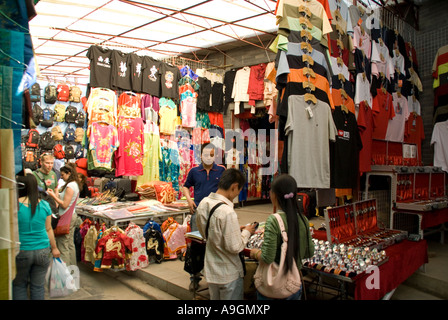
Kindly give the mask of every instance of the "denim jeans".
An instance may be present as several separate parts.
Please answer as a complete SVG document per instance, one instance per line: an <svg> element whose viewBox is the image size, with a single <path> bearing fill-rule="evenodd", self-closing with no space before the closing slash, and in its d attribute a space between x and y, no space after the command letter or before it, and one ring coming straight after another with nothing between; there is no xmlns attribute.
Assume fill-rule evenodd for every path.
<svg viewBox="0 0 448 320"><path fill-rule="evenodd" d="M300 300L301 298L302 293L303 285L302 285L300 290L286 298L283 300ZM266 297L264 296L257 291L257 300L277 300L272 298Z"/></svg>
<svg viewBox="0 0 448 320"><path fill-rule="evenodd" d="M44 249L34 250L21 250L16 257L16 265L17 273L15 278L13 281L13 300L44 300L45 290L45 278L51 259L51 251L49 247ZM28 287L31 295L28 298Z"/></svg>
<svg viewBox="0 0 448 320"><path fill-rule="evenodd" d="M209 287L210 296L210 300L243 300L244 296L244 278L241 277L229 283L225 284L218 284L208 283Z"/></svg>

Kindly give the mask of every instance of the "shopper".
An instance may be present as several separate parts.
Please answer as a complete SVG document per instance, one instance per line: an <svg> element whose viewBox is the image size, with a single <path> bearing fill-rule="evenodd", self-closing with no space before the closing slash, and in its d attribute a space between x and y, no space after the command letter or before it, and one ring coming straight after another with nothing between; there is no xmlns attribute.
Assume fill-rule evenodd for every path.
<svg viewBox="0 0 448 320"><path fill-rule="evenodd" d="M244 293L244 269L239 254L245 247L249 238L255 231L255 225L251 225L240 227L233 203L234 198L238 196L245 182L245 178L241 171L233 168L224 171L218 183L218 190L202 200L197 209L197 216L196 220L199 232L206 240L206 246L204 268L205 277L208 283L211 300L242 300ZM209 227L207 231L207 224L210 212L218 203L223 203L214 212L209 222Z"/></svg>
<svg viewBox="0 0 448 320"><path fill-rule="evenodd" d="M286 256L286 268L291 269L295 259L299 271L302 265L301 262L303 258L310 257L314 255L314 248L309 230L309 223L307 219L304 215L299 213L297 194L297 184L294 178L287 174L283 174L275 178L271 186L270 196L271 201L275 208L279 208L277 211L280 215L284 223L288 239L288 246ZM267 264L280 261L282 240L281 231L277 221L273 214L266 219L263 244L261 249L252 249L250 253L251 258L258 260L262 259ZM301 298L302 288L298 291L285 299L289 300L298 300ZM269 300L258 292L256 297L260 300Z"/></svg>
<svg viewBox="0 0 448 320"><path fill-rule="evenodd" d="M37 181L33 174L26 174L28 175L16 177L18 182L25 185L19 188L18 195L19 199L18 222L18 226L20 246L20 251L16 258L16 276L12 283L13 295L13 300L43 300L45 292L45 279L47 271L51 261L51 254L56 258L60 257L51 225L51 210L48 203L44 200L39 199L39 195Z"/></svg>
<svg viewBox="0 0 448 320"><path fill-rule="evenodd" d="M82 198L90 198L91 196L91 192L88 187L87 184L87 177L82 173L78 172L78 176L80 189L80 193L79 197Z"/></svg>
<svg viewBox="0 0 448 320"><path fill-rule="evenodd" d="M226 167L215 164L215 149L213 144L203 144L201 148L201 164L198 166L193 168L189 171L185 182L182 189L183 193L186 197L192 215L190 221L191 231L197 231L196 222L196 216L195 212L197 207L203 198L207 197L211 193L217 191L219 180ZM201 258L205 249L204 245L198 243L192 242L189 246L188 254L191 256L186 258L186 260L193 261L191 266L192 270L187 270L190 272L190 291L198 288L201 278L200 273L203 268L203 261ZM194 199L191 198L190 191L190 187L193 187L194 195Z"/></svg>
<svg viewBox="0 0 448 320"><path fill-rule="evenodd" d="M76 252L74 242L74 233L77 221L77 216L75 210L69 210L77 200L79 195L79 185L77 172L73 166L65 166L60 169L61 177L65 183L60 189L59 198L51 189L46 192L55 200L59 207L59 215L60 217L67 213L72 215L69 234L61 235L56 237L57 246L61 253L61 259L68 265L76 265Z"/></svg>
<svg viewBox="0 0 448 320"><path fill-rule="evenodd" d="M33 172L37 180L38 186L42 191L47 191L45 190L50 189L57 192L58 180L57 174L53 171L54 161L54 155L49 152L44 152L40 157L40 168L39 168Z"/></svg>

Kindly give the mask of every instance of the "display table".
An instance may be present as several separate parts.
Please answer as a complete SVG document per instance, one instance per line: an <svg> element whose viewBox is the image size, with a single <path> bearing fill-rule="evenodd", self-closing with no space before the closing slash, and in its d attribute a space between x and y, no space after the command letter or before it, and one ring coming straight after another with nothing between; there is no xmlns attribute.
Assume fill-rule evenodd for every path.
<svg viewBox="0 0 448 320"><path fill-rule="evenodd" d="M95 206L86 206L80 205L76 207L76 213L80 216L89 218L92 220L100 220L104 222L109 226L117 225L121 223L127 223L138 220L157 219L163 220L169 217L182 216L181 224L185 219L186 215L190 213L189 209L181 209L165 208L154 206L144 206L140 200L136 202L131 202L101 205Z"/></svg>
<svg viewBox="0 0 448 320"><path fill-rule="evenodd" d="M407 240L401 242L393 245L385 249L388 260L379 266L376 274L379 278L376 283L373 279L375 277L374 273L364 273L351 279L346 277L341 277L321 271L315 270L304 269L318 274L319 277L332 279L336 277L340 285L338 289L343 297L348 295L352 296L356 300L378 300L388 296L393 291L423 265L428 262L427 248L427 244L426 240L415 242ZM377 288L372 285L378 284Z"/></svg>

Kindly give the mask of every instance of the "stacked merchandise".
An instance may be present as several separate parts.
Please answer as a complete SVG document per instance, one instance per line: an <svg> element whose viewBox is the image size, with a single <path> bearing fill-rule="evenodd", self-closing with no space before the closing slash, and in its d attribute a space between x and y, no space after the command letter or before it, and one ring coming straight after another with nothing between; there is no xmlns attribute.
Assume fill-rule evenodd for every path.
<svg viewBox="0 0 448 320"><path fill-rule="evenodd" d="M23 136L23 162L24 168L29 168L33 170L37 168L37 159L41 153L51 153L55 156L56 162L55 167L61 167L67 161L74 161L85 157L85 124L86 116L81 104L82 90L76 84L70 85L66 82L62 82L57 84L49 82L45 85L36 81L30 89L30 100L32 104L31 113L32 127Z"/></svg>
<svg viewBox="0 0 448 320"><path fill-rule="evenodd" d="M351 196L360 174L371 171L371 164L390 164L419 163L421 159L421 143L424 138L418 96L422 89L415 50L398 32L382 25L380 18L381 9L373 10L353 5L348 7L346 2L338 0L318 1L295 1L283 0L278 2L276 12L278 28L278 35L270 49L277 53L275 69L268 77L279 91L276 114L279 118L279 138L285 142L282 152L281 171L291 174L298 182L298 188L335 188L337 195ZM398 143L401 155L379 155L372 152L375 143L390 143ZM415 159L403 159L403 144L409 144Z"/></svg>
<svg viewBox="0 0 448 320"><path fill-rule="evenodd" d="M434 145L434 165L442 168L446 172L448 172L448 161L447 142L446 138L448 131L448 50L448 44L438 49L433 65L432 69L434 81L433 80L434 97L435 95L434 104L434 112L433 117L434 128L431 140L431 145Z"/></svg>

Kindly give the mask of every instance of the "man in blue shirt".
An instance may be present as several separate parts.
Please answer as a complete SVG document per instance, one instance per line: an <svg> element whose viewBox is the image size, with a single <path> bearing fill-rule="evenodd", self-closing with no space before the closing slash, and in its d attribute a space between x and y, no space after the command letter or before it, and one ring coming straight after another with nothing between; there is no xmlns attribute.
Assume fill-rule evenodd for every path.
<svg viewBox="0 0 448 320"><path fill-rule="evenodd" d="M187 178L182 188L183 193L185 196L189 205L191 214L192 214L190 221L191 231L197 231L196 220L196 209L202 199L217 191L218 187L218 183L222 174L226 169L224 166L215 164L215 150L213 144L204 144L201 148L201 164L198 166L191 169L188 173ZM193 270L184 268L190 275L191 284L190 285L190 290L197 289L201 278L199 274L203 267L203 260L198 258L202 255L201 251L205 252L205 245L192 242L190 248L190 254L194 263ZM194 187L194 200L191 197L189 188Z"/></svg>

